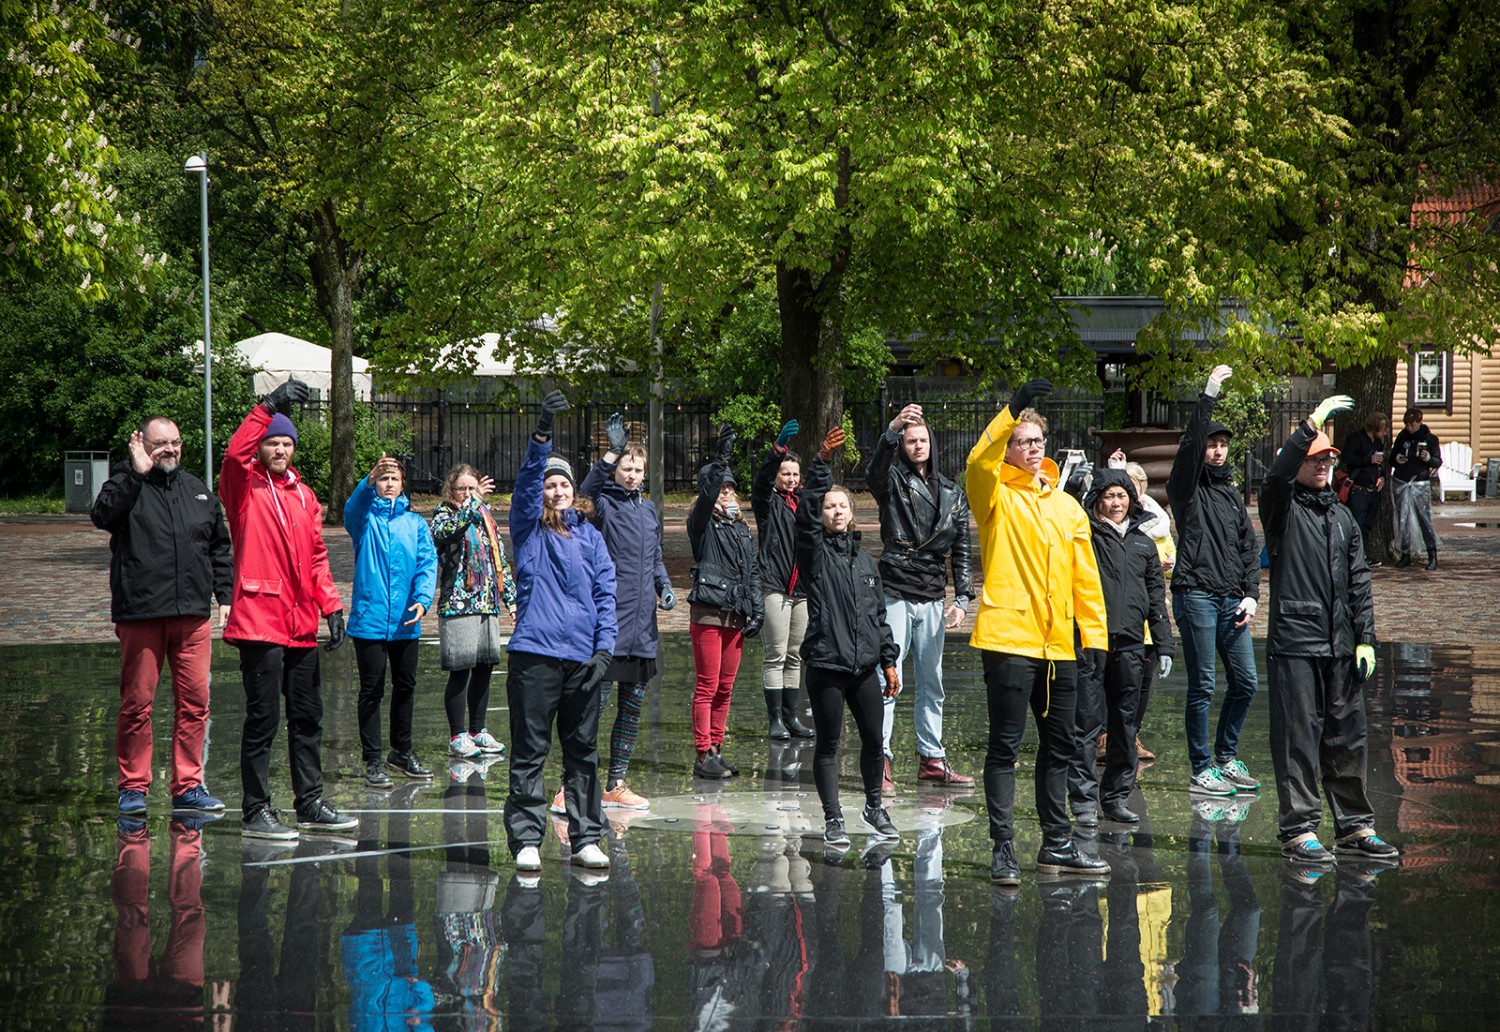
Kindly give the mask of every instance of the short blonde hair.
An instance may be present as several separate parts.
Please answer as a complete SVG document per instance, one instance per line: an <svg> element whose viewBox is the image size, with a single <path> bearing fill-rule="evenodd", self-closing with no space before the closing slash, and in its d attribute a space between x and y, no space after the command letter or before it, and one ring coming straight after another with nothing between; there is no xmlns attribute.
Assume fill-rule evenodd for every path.
<svg viewBox="0 0 1500 1032"><path fill-rule="evenodd" d="M1007 448L1010 447L1016 432L1023 424L1029 423L1037 426L1045 437L1048 429L1047 420L1035 408L1026 408L1018 415L1011 434L1011 438L1007 440Z"/></svg>

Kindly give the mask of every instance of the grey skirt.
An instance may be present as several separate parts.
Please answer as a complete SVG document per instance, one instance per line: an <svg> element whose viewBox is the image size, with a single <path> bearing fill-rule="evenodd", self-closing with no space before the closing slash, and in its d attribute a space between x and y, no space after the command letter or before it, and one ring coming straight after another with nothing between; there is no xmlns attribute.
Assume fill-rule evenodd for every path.
<svg viewBox="0 0 1500 1032"><path fill-rule="evenodd" d="M500 661L502 636L499 615L479 614L466 616L442 617L438 620L441 667L445 672L467 670L481 664L495 665Z"/></svg>

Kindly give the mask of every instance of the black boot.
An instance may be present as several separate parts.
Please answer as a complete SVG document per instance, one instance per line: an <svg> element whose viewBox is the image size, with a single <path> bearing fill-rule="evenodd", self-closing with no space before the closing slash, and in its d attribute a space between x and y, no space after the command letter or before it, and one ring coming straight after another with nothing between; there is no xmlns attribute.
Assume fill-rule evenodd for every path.
<svg viewBox="0 0 1500 1032"><path fill-rule="evenodd" d="M1399 559L1395 564L1397 568L1405 568L1411 566L1411 556L1409 552L1402 552Z"/></svg>
<svg viewBox="0 0 1500 1032"><path fill-rule="evenodd" d="M801 697L800 688L786 687L781 691L781 704L783 721L786 729L793 738L808 739L815 737L815 731L801 723L800 719Z"/></svg>
<svg viewBox="0 0 1500 1032"><path fill-rule="evenodd" d="M782 741L790 739L791 735L783 722L782 714L783 710L782 690L774 689L764 689L763 693L768 715L768 735L770 739Z"/></svg>
<svg viewBox="0 0 1500 1032"><path fill-rule="evenodd" d="M1427 554L1428 559L1425 569L1430 571L1438 569L1437 557L1437 553L1435 549L1430 549Z"/></svg>

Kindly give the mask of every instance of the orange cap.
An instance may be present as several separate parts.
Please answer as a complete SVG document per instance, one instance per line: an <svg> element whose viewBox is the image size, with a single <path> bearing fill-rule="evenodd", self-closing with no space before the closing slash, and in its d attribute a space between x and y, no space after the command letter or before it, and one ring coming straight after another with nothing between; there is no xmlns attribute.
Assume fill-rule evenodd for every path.
<svg viewBox="0 0 1500 1032"><path fill-rule="evenodd" d="M1326 433L1320 430L1315 435L1307 451L1308 457L1330 453L1335 456L1341 455L1339 449L1335 448Z"/></svg>

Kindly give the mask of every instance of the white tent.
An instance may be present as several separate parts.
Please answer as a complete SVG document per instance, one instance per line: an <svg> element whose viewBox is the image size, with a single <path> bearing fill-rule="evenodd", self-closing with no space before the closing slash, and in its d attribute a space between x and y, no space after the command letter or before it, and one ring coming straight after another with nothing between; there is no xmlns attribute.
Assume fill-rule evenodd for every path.
<svg viewBox="0 0 1500 1032"><path fill-rule="evenodd" d="M327 397L331 390L331 350L302 339L276 332L269 332L239 341L235 345L245 363L254 370L254 389L257 395L265 395L282 382L295 377ZM372 380L367 359L353 357L353 382L356 399L370 400Z"/></svg>

